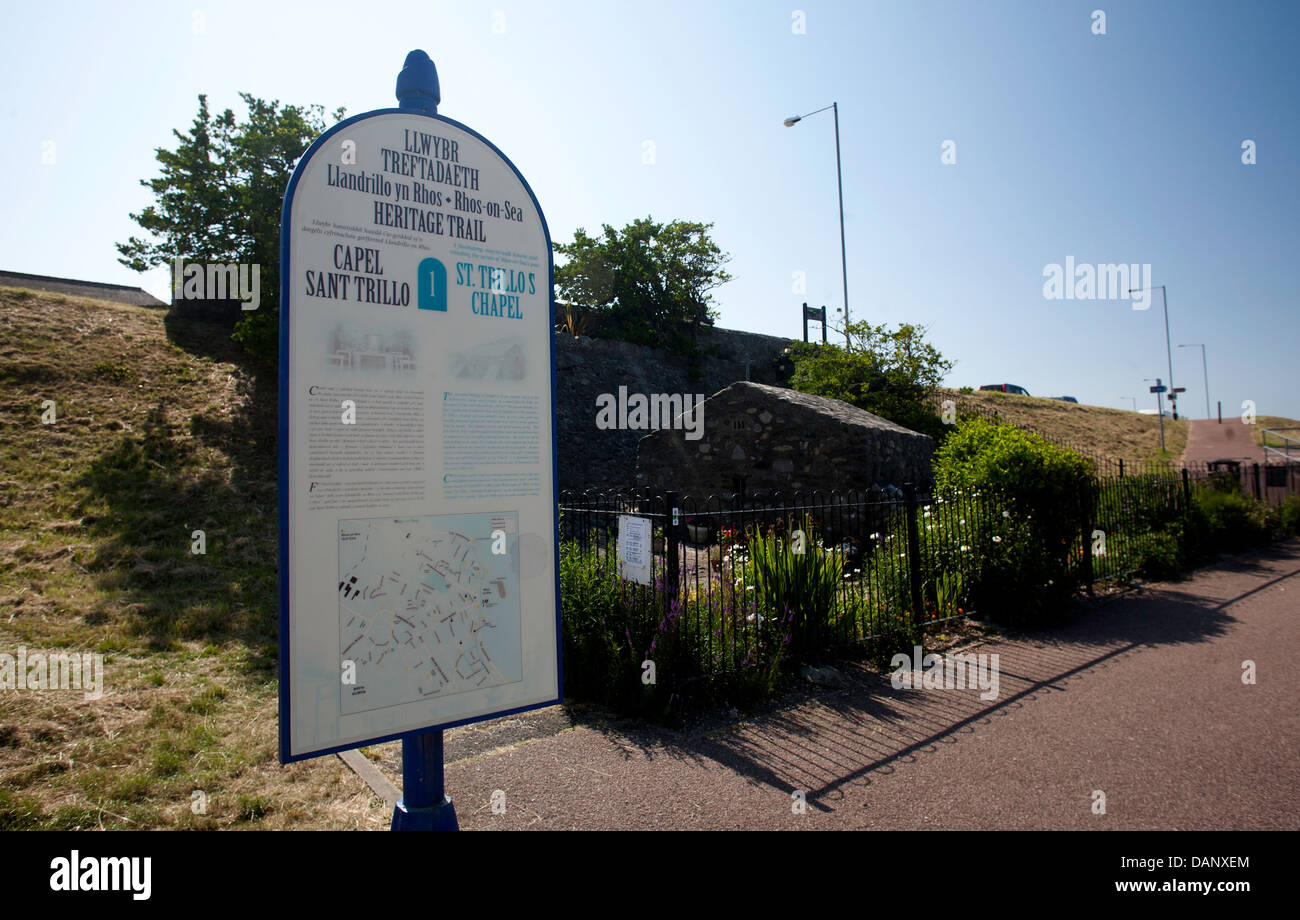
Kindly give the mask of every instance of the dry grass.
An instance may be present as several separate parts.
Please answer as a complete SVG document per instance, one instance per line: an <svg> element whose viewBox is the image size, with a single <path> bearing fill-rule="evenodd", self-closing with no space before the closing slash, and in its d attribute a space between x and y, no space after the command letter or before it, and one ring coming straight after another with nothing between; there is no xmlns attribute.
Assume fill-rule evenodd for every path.
<svg viewBox="0 0 1300 920"><path fill-rule="evenodd" d="M1131 411L1075 404L1057 400L986 391L964 394L955 390L944 390L941 399L954 399L959 406L972 406L985 411L996 411L1003 421L1028 429L1103 457L1139 461L1160 459L1160 423L1157 417L1140 415ZM1188 427L1185 419L1175 421L1165 418L1165 458L1179 458L1186 444Z"/></svg>
<svg viewBox="0 0 1300 920"><path fill-rule="evenodd" d="M1282 429L1289 428L1294 430L1281 432L1281 434L1293 439L1300 440L1300 421L1284 417L1274 416L1257 416L1254 432L1255 443L1262 446L1287 447L1287 442L1278 434L1270 435L1266 443L1264 433L1266 429ZM1293 442L1289 446L1294 457L1300 445Z"/></svg>
<svg viewBox="0 0 1300 920"><path fill-rule="evenodd" d="M159 310L0 287L0 383L6 396L0 408L0 652L58 650L98 652L105 658L104 694L94 701L78 691L0 690L0 828L75 828L263 827L380 828L388 823L387 807L335 757L282 767L277 762L276 603L276 500L273 396L241 362L225 332L201 325L174 329L171 342ZM191 533L205 530L206 554L191 553ZM54 400L56 421L42 424L43 400ZM195 790L207 796L205 813L195 814Z"/></svg>

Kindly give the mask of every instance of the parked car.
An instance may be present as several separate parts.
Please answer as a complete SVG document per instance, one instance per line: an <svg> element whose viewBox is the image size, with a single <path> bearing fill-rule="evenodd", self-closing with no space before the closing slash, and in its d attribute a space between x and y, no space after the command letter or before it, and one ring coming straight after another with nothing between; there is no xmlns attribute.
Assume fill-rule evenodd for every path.
<svg viewBox="0 0 1300 920"><path fill-rule="evenodd" d="M1031 395L1025 388L1012 384L1004 383L1003 384L985 385L978 388L982 391L996 391L1028 396Z"/></svg>
<svg viewBox="0 0 1300 920"><path fill-rule="evenodd" d="M1078 400L1074 397L1070 396L1060 396L1056 397L1049 397L1049 398L1060 401L1064 401L1072 403L1078 404Z"/></svg>

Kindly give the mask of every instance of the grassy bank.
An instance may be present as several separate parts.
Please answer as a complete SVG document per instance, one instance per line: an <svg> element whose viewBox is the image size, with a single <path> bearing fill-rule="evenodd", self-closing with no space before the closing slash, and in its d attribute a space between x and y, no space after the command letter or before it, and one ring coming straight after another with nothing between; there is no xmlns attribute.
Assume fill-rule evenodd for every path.
<svg viewBox="0 0 1300 920"><path fill-rule="evenodd" d="M0 691L0 827L378 827L388 818L384 805L334 757L283 768L276 760L276 510L274 398L243 365L221 329L188 325L169 340L161 311L0 287L0 387L6 395L0 410L0 652L63 650L104 655L104 692L97 701L75 691ZM205 553L192 552L201 529Z"/></svg>

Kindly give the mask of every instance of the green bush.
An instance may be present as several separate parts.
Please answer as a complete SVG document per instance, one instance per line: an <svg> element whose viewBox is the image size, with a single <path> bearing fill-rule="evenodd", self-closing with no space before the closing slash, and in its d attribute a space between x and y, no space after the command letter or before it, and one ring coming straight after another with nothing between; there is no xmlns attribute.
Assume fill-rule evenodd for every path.
<svg viewBox="0 0 1300 920"><path fill-rule="evenodd" d="M1295 536L1300 535L1300 495L1293 495L1285 499L1278 511L1282 536Z"/></svg>
<svg viewBox="0 0 1300 920"><path fill-rule="evenodd" d="M936 453L934 465L936 484L940 490L978 490L1001 489L1025 498L1059 500L1077 497L1079 481L1090 474L1088 462L1071 450L1057 446L1031 433L1012 426L993 423L978 417L964 419L953 434Z"/></svg>
<svg viewBox="0 0 1300 920"><path fill-rule="evenodd" d="M959 496L969 494L977 497L971 508L984 505L997 510L966 513L971 520L966 526L969 563L963 558L960 571L965 572L961 594L968 597L972 608L1003 623L1026 626L1039 625L1065 610L1077 577L1074 568L1083 520L1082 492L1089 484L1090 465L1075 452L1050 443L1029 432L977 418L967 418L936 452L934 468L938 489ZM953 558L953 538L944 539L949 557Z"/></svg>
<svg viewBox="0 0 1300 920"><path fill-rule="evenodd" d="M1064 611L1074 591L1075 575L1071 569L1070 544L1060 534L1060 528L1049 524L1033 513L1005 511L1001 523L981 528L975 544L977 572L970 594L971 606L981 614L1006 624L1029 627L1043 625L1053 620ZM1040 508L1039 515L1050 514Z"/></svg>
<svg viewBox="0 0 1300 920"><path fill-rule="evenodd" d="M1154 580L1170 580L1182 577L1187 570L1182 543L1182 528L1176 525L1166 530L1151 534L1141 543L1139 571L1142 576Z"/></svg>
<svg viewBox="0 0 1300 920"><path fill-rule="evenodd" d="M594 549L584 549L570 540L560 544L560 568L563 646L566 692L573 697L609 701L632 673L631 649L618 641L617 634L626 628L619 580L613 557L599 555Z"/></svg>
<svg viewBox="0 0 1300 920"><path fill-rule="evenodd" d="M1259 546L1269 541L1271 534L1269 510L1253 498L1237 490L1224 491L1211 487L1198 489L1194 497L1194 506L1200 510L1194 522L1189 522L1189 526L1196 526L1201 531L1191 537L1201 558L1209 558L1221 553L1239 553Z"/></svg>

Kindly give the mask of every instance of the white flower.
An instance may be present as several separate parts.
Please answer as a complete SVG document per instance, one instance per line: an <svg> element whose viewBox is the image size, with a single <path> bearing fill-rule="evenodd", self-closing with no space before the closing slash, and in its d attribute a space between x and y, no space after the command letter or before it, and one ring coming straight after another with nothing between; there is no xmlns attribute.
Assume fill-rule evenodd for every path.
<svg viewBox="0 0 1300 920"><path fill-rule="evenodd" d="M1004 510L1001 515L1005 518L1009 518L1010 516L1009 511Z"/></svg>
<svg viewBox="0 0 1300 920"><path fill-rule="evenodd" d="M964 525L966 523L964 518L959 520L959 524Z"/></svg>
<svg viewBox="0 0 1300 920"><path fill-rule="evenodd" d="M961 545L960 549L963 553L969 551L969 547L966 545Z"/></svg>
<svg viewBox="0 0 1300 920"><path fill-rule="evenodd" d="M877 532L870 535L870 539L875 540L880 540L881 534Z"/></svg>
<svg viewBox="0 0 1300 920"><path fill-rule="evenodd" d="M1002 541L1001 537L996 535L992 537L993 542L998 543Z"/></svg>

